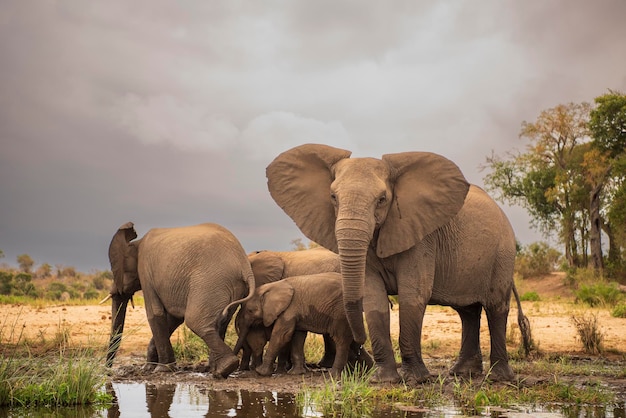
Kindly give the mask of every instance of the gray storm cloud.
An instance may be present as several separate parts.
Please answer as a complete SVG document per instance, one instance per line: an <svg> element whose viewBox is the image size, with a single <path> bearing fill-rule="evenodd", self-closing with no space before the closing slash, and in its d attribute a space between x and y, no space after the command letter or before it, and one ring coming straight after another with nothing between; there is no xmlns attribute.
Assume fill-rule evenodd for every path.
<svg viewBox="0 0 626 418"><path fill-rule="evenodd" d="M109 268L105 250L116 227L129 220L134 221L140 235L152 226L172 226L211 221L222 223L237 235L246 249L287 249L300 232L271 199L266 187L265 167L280 151L305 142L320 142L354 151L355 157L413 150L439 152L455 161L471 181L481 185L484 174L479 168L487 155L525 146L517 137L522 120L533 120L543 109L571 101L589 101L611 89L626 91L625 4L622 0L529 2L491 0L482 2L341 2L333 1L215 2L116 1L92 3L63 0L55 2L3 2L0 7L0 247L10 264L18 254L29 253L37 263L73 265L83 270ZM505 208L522 243L542 238L529 228L527 216L518 208Z"/></svg>

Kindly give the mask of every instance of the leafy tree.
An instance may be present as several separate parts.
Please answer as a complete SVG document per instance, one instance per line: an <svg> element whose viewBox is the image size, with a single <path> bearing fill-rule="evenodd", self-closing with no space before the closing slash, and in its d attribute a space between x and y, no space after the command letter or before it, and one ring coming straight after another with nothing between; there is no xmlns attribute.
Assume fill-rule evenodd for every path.
<svg viewBox="0 0 626 418"><path fill-rule="evenodd" d="M22 254L17 256L17 261L20 267L20 270L25 273L31 273L31 270L34 264L34 260L27 254Z"/></svg>
<svg viewBox="0 0 626 418"><path fill-rule="evenodd" d="M565 247L565 255L570 265L577 266L586 262L587 217L587 184L582 180L583 176L580 166L584 156L579 146L589 141L587 124L589 119L590 104L584 103L578 104L570 103L542 111L535 122L523 121L519 137L529 141L526 153L509 154L504 159L494 155L487 159L487 165L492 171L484 178L487 189L495 194L498 200L520 205L528 211L532 218L533 225L548 237L556 229Z"/></svg>
<svg viewBox="0 0 626 418"><path fill-rule="evenodd" d="M47 263L42 263L36 272L36 277L41 278L43 278L50 277L52 272L52 267L51 265Z"/></svg>
<svg viewBox="0 0 626 418"><path fill-rule="evenodd" d="M14 278L14 294L22 296L36 296L36 291L35 287L32 282L32 278L31 274L27 273L18 273Z"/></svg>
<svg viewBox="0 0 626 418"><path fill-rule="evenodd" d="M589 156L590 179L589 183L594 186L593 193L590 197L590 205L592 209L592 227L598 228L597 235L600 228L606 233L609 239L609 262L612 267L617 268L621 265L620 247L624 247L626 243L626 208L626 94L614 91L595 98L596 107L590 112L589 128L593 139L594 154Z"/></svg>

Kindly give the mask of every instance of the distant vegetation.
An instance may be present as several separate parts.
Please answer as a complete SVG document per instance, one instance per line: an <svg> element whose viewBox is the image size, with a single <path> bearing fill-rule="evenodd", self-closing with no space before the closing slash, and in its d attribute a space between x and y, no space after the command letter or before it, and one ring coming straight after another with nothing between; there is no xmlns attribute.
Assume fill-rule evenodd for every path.
<svg viewBox="0 0 626 418"><path fill-rule="evenodd" d="M0 302L7 303L13 303L23 299L42 299L67 303L82 303L103 298L108 294L112 281L112 275L110 271L97 271L89 274L78 272L71 266L57 265L53 268L49 263L42 263L35 269L36 262L27 254L22 254L16 257L19 268L14 268L5 263L0 264ZM0 249L0 256L5 255Z"/></svg>

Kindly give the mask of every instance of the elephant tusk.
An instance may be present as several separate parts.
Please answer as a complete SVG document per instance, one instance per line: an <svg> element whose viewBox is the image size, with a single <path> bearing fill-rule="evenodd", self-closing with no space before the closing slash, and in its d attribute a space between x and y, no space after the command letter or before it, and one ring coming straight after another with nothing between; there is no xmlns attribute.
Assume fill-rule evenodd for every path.
<svg viewBox="0 0 626 418"><path fill-rule="evenodd" d="M99 302L99 306L100 305L104 303L113 297L112 296L110 293L109 295L107 295L104 299Z"/></svg>

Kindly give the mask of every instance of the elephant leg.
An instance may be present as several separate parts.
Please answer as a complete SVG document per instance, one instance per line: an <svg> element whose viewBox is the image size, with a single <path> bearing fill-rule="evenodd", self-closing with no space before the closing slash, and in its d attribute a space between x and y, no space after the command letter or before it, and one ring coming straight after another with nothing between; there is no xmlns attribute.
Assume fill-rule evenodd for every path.
<svg viewBox="0 0 626 418"><path fill-rule="evenodd" d="M426 382L430 377L430 373L423 361L421 346L421 341L423 321L426 307L426 301L421 301L415 296L399 298L399 318L400 328L399 343L402 359L402 377L407 384L416 384Z"/></svg>
<svg viewBox="0 0 626 418"><path fill-rule="evenodd" d="M144 370L154 370L159 362L158 358L158 354L155 342L154 337L150 340L147 351L147 363ZM184 319L171 316L173 315L166 314L168 325L168 334L169 332L168 340L173 333L182 323Z"/></svg>
<svg viewBox="0 0 626 418"><path fill-rule="evenodd" d="M322 359L318 362L317 366L323 368L331 368L334 362L336 350L335 344L329 334L323 334L324 342L324 355Z"/></svg>
<svg viewBox="0 0 626 418"><path fill-rule="evenodd" d="M278 355L287 344L291 342L295 329L296 323L295 319L285 320L284 316L280 316L275 322L267 349L263 359L263 364L255 370L262 376L268 376L272 374L274 370L274 364Z"/></svg>
<svg viewBox="0 0 626 418"><path fill-rule="evenodd" d="M307 331L295 331L291 340L290 348L291 346L290 354L292 366L288 373L294 375L304 374L308 371L305 364L304 347L307 335Z"/></svg>
<svg viewBox="0 0 626 418"><path fill-rule="evenodd" d="M240 362L239 370L242 371L250 370L250 366L252 355L252 350L250 346L247 342L243 342L242 352L242 356Z"/></svg>
<svg viewBox="0 0 626 418"><path fill-rule="evenodd" d="M243 353L240 365L240 370L248 370L253 369L262 364L263 350L269 338L266 335L265 327L251 327L249 330L243 345Z"/></svg>
<svg viewBox="0 0 626 418"><path fill-rule="evenodd" d="M364 304L364 309L375 362L377 367L376 371L372 378L372 383L398 383L401 379L397 369L390 334L390 320L389 303L386 290L382 280L370 279L372 280L366 280Z"/></svg>
<svg viewBox="0 0 626 418"><path fill-rule="evenodd" d="M175 370L175 357L172 345L170 339L172 333L181 322L164 312L162 314L149 316L148 321L152 331L153 337L149 345L147 357L153 359L154 355L153 351L156 350L158 359L156 368L153 370L156 372L171 371ZM153 342L155 348L150 348Z"/></svg>
<svg viewBox="0 0 626 418"><path fill-rule="evenodd" d="M491 345L490 362L490 368L489 379L496 381L515 381L515 375L509 364L506 343L506 333L509 307L508 304L506 306L496 307L489 307L485 309L487 317L490 334Z"/></svg>
<svg viewBox="0 0 626 418"><path fill-rule="evenodd" d="M209 367L214 377L221 377L225 378L239 367L239 358L234 354L232 350L222 339L219 332L216 328L214 320L207 318L201 319L193 317L186 319L186 323L190 330L203 339L210 351L209 358Z"/></svg>
<svg viewBox="0 0 626 418"><path fill-rule="evenodd" d="M461 350L457 360L450 370L450 375L469 376L482 374L483 370L482 355L480 345L480 326L482 309L482 305L478 304L474 304L466 307L454 307L461 319L462 325Z"/></svg>
<svg viewBox="0 0 626 418"><path fill-rule="evenodd" d="M332 377L336 379L339 379L343 370L347 364L350 348L350 344L353 337L351 333L342 337L339 337L334 340L336 348L336 352L335 357L332 367L330 371Z"/></svg>

